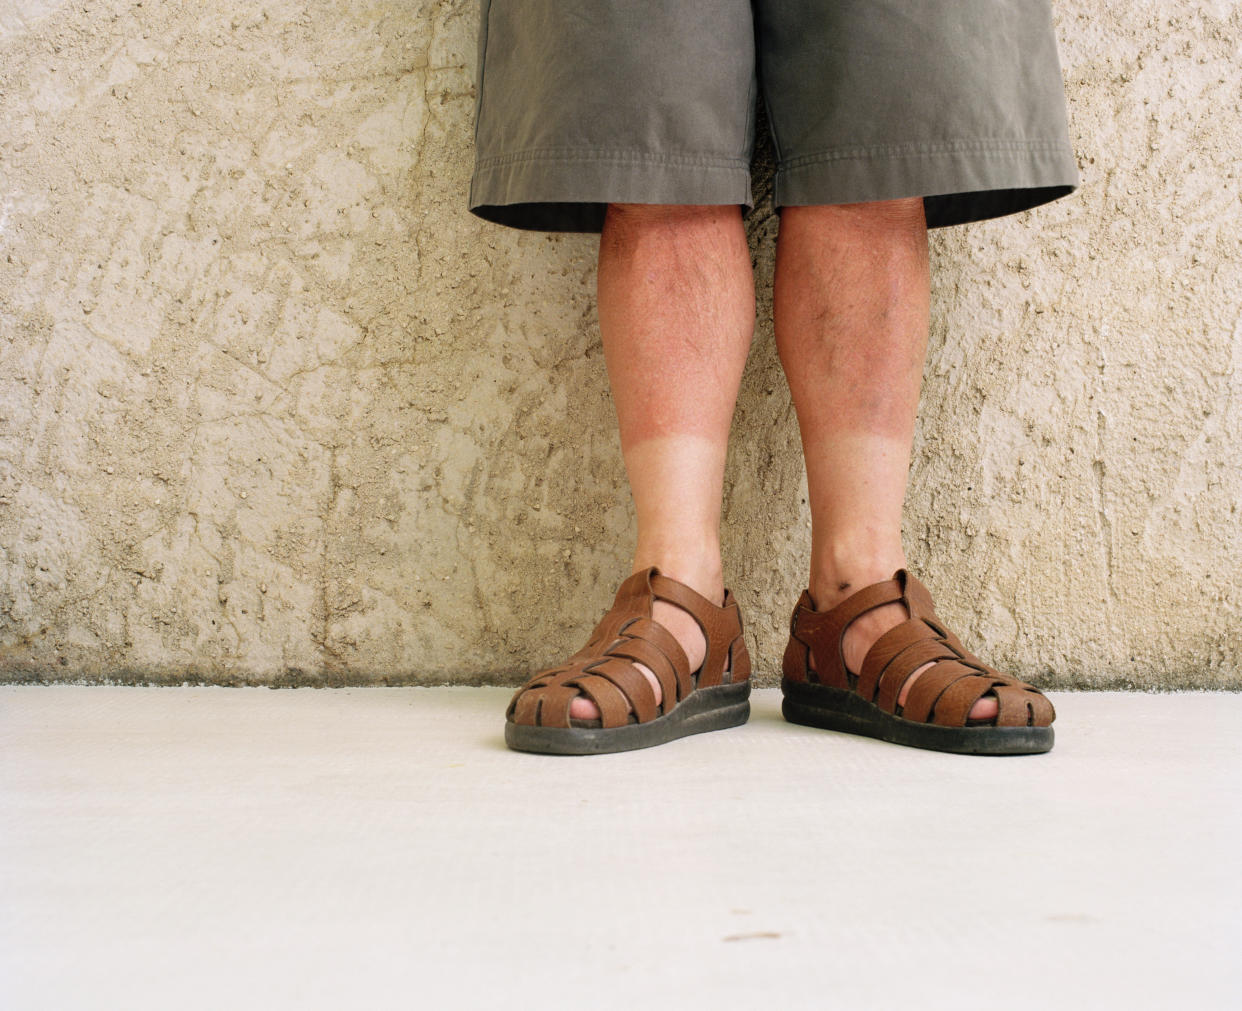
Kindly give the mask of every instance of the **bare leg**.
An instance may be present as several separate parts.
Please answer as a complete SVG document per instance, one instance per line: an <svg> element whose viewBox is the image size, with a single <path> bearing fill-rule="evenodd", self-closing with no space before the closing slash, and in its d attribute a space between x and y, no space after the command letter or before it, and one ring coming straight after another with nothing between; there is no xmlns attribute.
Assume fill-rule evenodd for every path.
<svg viewBox="0 0 1242 1011"><path fill-rule="evenodd" d="M921 198L861 204L788 207L782 209L774 281L774 321L777 346L796 407L806 462L812 523L812 549L809 589L818 610L826 610L865 585L884 580L906 564L901 541L901 521L928 330L930 280L926 226ZM849 626L844 643L846 666L857 673L869 647L881 634L907 618L901 605L891 604L867 613ZM972 719L995 716L997 701L982 698L971 711ZM899 700L903 705L914 678L909 679Z"/></svg>
<svg viewBox="0 0 1242 1011"><path fill-rule="evenodd" d="M755 322L755 300L749 251L739 205L705 206L610 204L599 248L598 306L601 335L620 431L621 445L637 515L637 543L632 571L653 565L719 605L724 591L719 542L719 523L727 438ZM696 623L680 608L658 601L653 616L679 640L694 670L703 660L706 644ZM594 718L599 712L588 698L575 699L570 712L574 718ZM660 687L653 674L639 665L660 698Z"/></svg>

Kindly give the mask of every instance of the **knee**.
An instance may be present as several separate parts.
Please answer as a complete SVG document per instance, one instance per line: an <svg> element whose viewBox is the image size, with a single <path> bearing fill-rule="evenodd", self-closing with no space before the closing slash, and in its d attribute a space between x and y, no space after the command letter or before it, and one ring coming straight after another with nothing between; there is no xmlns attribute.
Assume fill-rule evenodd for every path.
<svg viewBox="0 0 1242 1011"><path fill-rule="evenodd" d="M853 205L863 209L863 213L868 213L880 220L901 224L913 224L925 222L925 211L923 197L911 197Z"/></svg>
<svg viewBox="0 0 1242 1011"><path fill-rule="evenodd" d="M640 203L608 203L606 211L606 223L616 226L629 227L658 226L674 226L682 224L708 223L741 216L741 205L734 204L722 205L696 205Z"/></svg>
<svg viewBox="0 0 1242 1011"><path fill-rule="evenodd" d="M923 197L910 197L857 203L786 206L781 208L782 219L786 216L803 217L831 222L851 221L862 225L885 226L905 226L926 224Z"/></svg>

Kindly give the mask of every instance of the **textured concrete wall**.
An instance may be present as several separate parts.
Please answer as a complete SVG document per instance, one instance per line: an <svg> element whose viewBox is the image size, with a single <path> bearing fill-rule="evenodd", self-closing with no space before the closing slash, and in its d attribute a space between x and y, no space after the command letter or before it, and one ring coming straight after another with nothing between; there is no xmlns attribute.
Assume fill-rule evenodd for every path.
<svg viewBox="0 0 1242 1011"><path fill-rule="evenodd" d="M472 159L476 12L475 2L267 3L5 0L0 5L0 673L7 680L266 681L276 683L515 681L578 646L626 571L633 527L594 318L595 237L517 233L474 220L463 208ZM994 663L1047 685L1242 685L1242 314L1242 211L1239 194L1242 17L1234 3L1197 0L1144 4L1059 0L1056 8L1083 191L1033 213L934 235L934 323L907 517L907 550L950 621ZM771 341L769 297L776 221L765 203L749 218L762 316L737 415L725 507L725 555L765 681L776 673L789 608L802 585L809 536L795 422Z"/></svg>

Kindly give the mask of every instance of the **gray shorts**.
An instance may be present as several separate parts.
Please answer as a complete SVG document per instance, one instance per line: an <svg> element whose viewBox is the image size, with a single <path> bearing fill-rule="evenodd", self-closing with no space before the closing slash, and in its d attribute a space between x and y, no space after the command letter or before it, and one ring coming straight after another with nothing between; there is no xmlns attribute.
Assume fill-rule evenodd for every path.
<svg viewBox="0 0 1242 1011"><path fill-rule="evenodd" d="M512 227L548 231L599 232L608 202L753 205L750 173L759 98L764 101L776 158L774 206L845 203L923 196L929 228L1015 213L1065 195L1079 184L1068 132L1063 84L1048 0L481 0L475 115L475 164L467 207L480 218Z"/></svg>

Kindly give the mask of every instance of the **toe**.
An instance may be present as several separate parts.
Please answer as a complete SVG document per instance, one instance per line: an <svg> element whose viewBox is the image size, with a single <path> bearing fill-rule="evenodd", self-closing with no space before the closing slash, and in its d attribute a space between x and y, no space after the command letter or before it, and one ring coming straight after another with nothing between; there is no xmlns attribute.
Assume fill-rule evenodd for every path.
<svg viewBox="0 0 1242 1011"><path fill-rule="evenodd" d="M571 701L570 710L570 718L575 719L582 719L587 720L600 718L598 707L586 695L580 695Z"/></svg>
<svg viewBox="0 0 1242 1011"><path fill-rule="evenodd" d="M987 695L975 702L968 715L969 720L992 720L998 715L999 707L997 699L992 695Z"/></svg>

